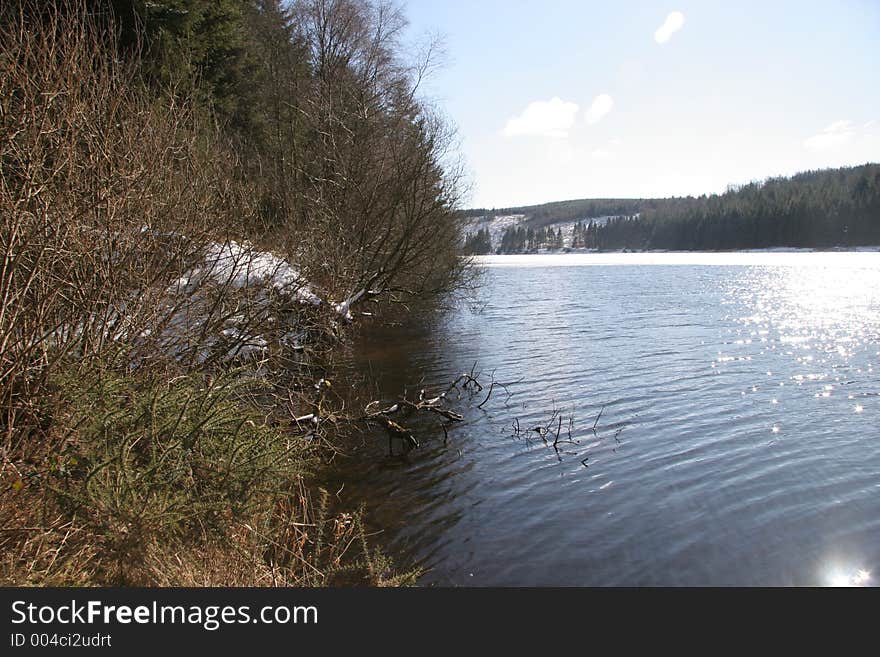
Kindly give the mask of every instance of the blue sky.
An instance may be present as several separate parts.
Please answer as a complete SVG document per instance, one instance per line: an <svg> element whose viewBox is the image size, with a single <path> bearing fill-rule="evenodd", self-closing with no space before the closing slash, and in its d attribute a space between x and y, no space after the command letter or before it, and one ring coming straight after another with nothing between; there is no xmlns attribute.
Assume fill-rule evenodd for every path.
<svg viewBox="0 0 880 657"><path fill-rule="evenodd" d="M721 192L729 185L802 170L880 161L880 0L844 0L839 2L720 0L686 2L559 0L536 2L484 0L409 0L403 5L410 22L409 37L415 41L430 33L442 34L446 54L442 66L425 85L424 92L456 125L472 189L468 206L501 207L575 198L667 196Z"/></svg>

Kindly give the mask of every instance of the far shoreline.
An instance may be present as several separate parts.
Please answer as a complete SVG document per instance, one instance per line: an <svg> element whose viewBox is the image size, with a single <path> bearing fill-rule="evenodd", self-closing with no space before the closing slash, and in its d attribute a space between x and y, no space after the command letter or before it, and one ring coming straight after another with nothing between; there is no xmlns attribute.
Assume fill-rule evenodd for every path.
<svg viewBox="0 0 880 657"><path fill-rule="evenodd" d="M711 251L678 251L656 250L633 251L623 250L561 250L511 254L490 254L469 256L477 267L486 267L637 266L674 266L678 265L707 266L790 266L875 267L880 265L877 256L880 252L880 246L864 247L805 248L785 247L758 249Z"/></svg>
<svg viewBox="0 0 880 657"><path fill-rule="evenodd" d="M715 250L705 249L684 250L650 249L575 249L569 248L548 250L544 249L526 252L510 253L497 253L475 254L469 257L479 258L505 256L565 255L596 254L657 254L668 253L673 254L704 253L855 253L859 252L866 253L880 252L880 245L866 246L802 247L771 247L744 249L719 249Z"/></svg>

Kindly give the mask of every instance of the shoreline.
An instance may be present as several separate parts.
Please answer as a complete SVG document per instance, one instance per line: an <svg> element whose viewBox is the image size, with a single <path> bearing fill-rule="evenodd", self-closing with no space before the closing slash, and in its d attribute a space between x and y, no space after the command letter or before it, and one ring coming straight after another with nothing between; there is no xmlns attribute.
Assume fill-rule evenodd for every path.
<svg viewBox="0 0 880 657"><path fill-rule="evenodd" d="M569 255L588 255L621 254L633 255L644 254L684 254L707 253L715 254L782 253L871 253L880 252L880 245L865 246L803 247L774 247L739 249L719 249L715 250L705 249L682 249L678 250L660 249L575 249L569 248L550 250L543 249L529 252L476 254L470 257L479 258L506 256Z"/></svg>

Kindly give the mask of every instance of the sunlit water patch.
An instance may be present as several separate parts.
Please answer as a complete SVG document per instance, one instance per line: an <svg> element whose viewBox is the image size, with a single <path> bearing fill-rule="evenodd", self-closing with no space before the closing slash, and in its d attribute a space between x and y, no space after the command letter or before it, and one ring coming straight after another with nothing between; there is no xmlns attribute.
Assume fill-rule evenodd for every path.
<svg viewBox="0 0 880 657"><path fill-rule="evenodd" d="M484 258L486 282L480 301L458 310L443 323L384 337L364 336L356 366L378 377L382 394L392 397L405 388L444 382L474 365L509 384L511 397L496 395L481 409L470 407L464 425L452 431L447 445L431 421L416 426L424 446L403 458L385 459L380 448L361 466L346 466L341 477L350 498L370 501L374 524L389 528L384 539L392 550L426 567L425 583L464 585L874 585L880 551L880 253L733 253L729 254L612 254ZM572 440L558 453L544 443L511 435L512 423L541 423L555 410L574 417Z"/></svg>

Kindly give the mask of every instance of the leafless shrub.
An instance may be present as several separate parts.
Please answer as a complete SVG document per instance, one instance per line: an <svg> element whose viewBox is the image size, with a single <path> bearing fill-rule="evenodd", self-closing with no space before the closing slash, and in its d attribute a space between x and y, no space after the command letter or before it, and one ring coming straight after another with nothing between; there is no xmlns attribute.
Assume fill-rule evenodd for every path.
<svg viewBox="0 0 880 657"><path fill-rule="evenodd" d="M238 384L218 397L212 376L230 377L228 361L254 357L253 339L263 340L255 354L264 358L271 338L283 349L285 333L326 335L330 322L306 294L306 284L288 272L285 287L265 283L274 274L242 238L255 213L253 188L236 175L235 153L226 148L209 116L179 95L157 98L112 51L112 39L95 24L82 2L47 7L40 24L28 23L24 4L17 18L0 23L0 400L0 543L2 578L8 583L153 583L169 579L151 560L159 548L194 554L232 539L244 522L226 498L237 488L255 493L250 518L266 517L278 497L297 500L287 510L302 517L310 512L289 490L307 462L304 445L280 440L278 431L257 415L261 400L243 397ZM191 445L226 446L206 451L190 482L157 473L196 454ZM203 520L226 518L215 535L193 533L189 509ZM249 445L259 446L253 457L223 461L225 453L251 454ZM195 506L183 499L191 493L201 497ZM207 484L215 490L207 497L198 491ZM236 403L250 410L235 413Z"/></svg>
<svg viewBox="0 0 880 657"><path fill-rule="evenodd" d="M126 583L217 582L202 566L233 546L261 552L251 582L324 582L282 562L279 545L324 574L346 569L348 551L337 547L363 541L363 530L342 528L305 535L299 528L320 517L296 491L295 468L229 471L229 481L258 483L261 497L236 518L219 487L212 492L218 533L194 531L184 496L156 474L168 462L193 457L179 448L189 440L249 449L271 435L272 453L258 452L272 466L291 455L289 440L320 442L327 436L295 420L313 408L329 434L346 421L344 410L322 405L321 370L354 308L369 300L407 303L446 294L465 283L468 263L457 256L461 230L454 213L462 191L461 170L453 165L454 136L440 116L417 97L422 78L433 66L432 49L414 67L400 58L401 15L388 5L356 0L299 0L292 5L303 64L272 75L275 135L256 161L243 143L231 147L208 110L174 90L159 96L140 81L136 61L121 62L106 22L96 22L84 0L61 0L55 5L26 0L17 9L4 6L0 32L0 494L0 550L5 581L20 583ZM248 363L243 379L263 379L259 393L237 384L217 399L213 377L231 377L230 364ZM145 515L129 481L147 482L158 505ZM363 556L375 582L390 581L372 552ZM236 402L248 409L250 425L231 422ZM420 396L413 407L443 415L443 407ZM177 576L163 559L173 559L183 566ZM285 262L256 250L269 245ZM212 423L219 408L229 423ZM315 555L330 562L327 568L315 566Z"/></svg>

